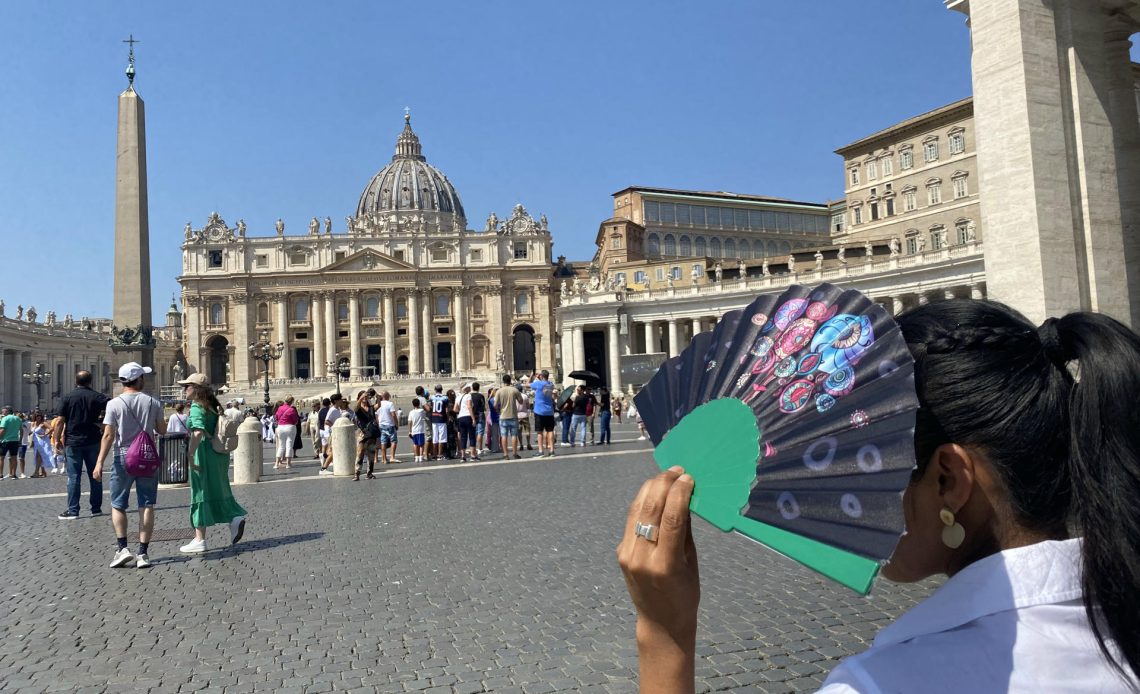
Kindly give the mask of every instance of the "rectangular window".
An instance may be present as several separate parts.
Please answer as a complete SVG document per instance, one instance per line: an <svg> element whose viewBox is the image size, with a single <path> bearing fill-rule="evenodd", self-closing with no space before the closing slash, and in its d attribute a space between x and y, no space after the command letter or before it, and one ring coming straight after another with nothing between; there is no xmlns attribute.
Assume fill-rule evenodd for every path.
<svg viewBox="0 0 1140 694"><path fill-rule="evenodd" d="M866 163L866 171L868 180L877 180L877 169L876 162L871 161Z"/></svg>
<svg viewBox="0 0 1140 694"><path fill-rule="evenodd" d="M862 223L862 215L861 208L857 208L859 207L853 209L852 213L853 217L853 225L858 225Z"/></svg>
<svg viewBox="0 0 1140 694"><path fill-rule="evenodd" d="M957 245L961 245L967 243L969 234L968 227L968 222L960 222L956 224Z"/></svg>
<svg viewBox="0 0 1140 694"><path fill-rule="evenodd" d="M875 221L879 219L879 212L878 203L870 203L870 217L871 221Z"/></svg>
<svg viewBox="0 0 1140 694"><path fill-rule="evenodd" d="M349 331L347 330L342 330L338 331L338 337L341 338L348 338L349 336Z"/></svg>
<svg viewBox="0 0 1140 694"><path fill-rule="evenodd" d="M885 213L887 217L895 215L894 199L889 197L885 202Z"/></svg>
<svg viewBox="0 0 1140 694"><path fill-rule="evenodd" d="M785 212L779 212L777 215L777 230L784 232L791 231L791 226L790 215Z"/></svg>
<svg viewBox="0 0 1140 694"><path fill-rule="evenodd" d="M644 284L647 280L647 274L643 271L635 271L634 280L636 284Z"/></svg>
<svg viewBox="0 0 1140 694"><path fill-rule="evenodd" d="M403 320L407 318L407 304L405 299L398 299L395 304L396 319Z"/></svg>
<svg viewBox="0 0 1140 694"><path fill-rule="evenodd" d="M527 259L528 255L528 243L524 241L520 242L516 242L514 246L514 259Z"/></svg>
<svg viewBox="0 0 1140 694"><path fill-rule="evenodd" d="M437 330L437 334L441 334L441 335L450 333L450 326L440 326Z"/></svg>
<svg viewBox="0 0 1140 694"><path fill-rule="evenodd" d="M267 254L257 254L255 257L255 266L258 268L268 268L269 264Z"/></svg>
<svg viewBox="0 0 1140 694"><path fill-rule="evenodd" d="M223 260L222 250L210 250L208 253L209 268L222 268Z"/></svg>
<svg viewBox="0 0 1140 694"><path fill-rule="evenodd" d="M348 256L346 251L334 251L334 261L339 261L344 259Z"/></svg>
<svg viewBox="0 0 1140 694"><path fill-rule="evenodd" d="M665 277L665 269L662 267L656 267L655 270L655 276L657 281L664 281Z"/></svg>
<svg viewBox="0 0 1140 694"><path fill-rule="evenodd" d="M302 266L307 264L307 254L298 252L290 254L289 259L289 264L293 266Z"/></svg>
<svg viewBox="0 0 1140 694"><path fill-rule="evenodd" d="M644 204L644 217L646 222L654 222L659 221L659 206L657 202L645 201Z"/></svg>
<svg viewBox="0 0 1140 694"><path fill-rule="evenodd" d="M749 229L748 214L747 210L734 210L734 220L736 229L745 230Z"/></svg>
<svg viewBox="0 0 1140 694"><path fill-rule="evenodd" d="M684 225L690 225L690 206L685 204L676 204L676 223Z"/></svg>
<svg viewBox="0 0 1140 694"><path fill-rule="evenodd" d="M883 177L893 174L893 165L892 158L890 156L880 159Z"/></svg>
<svg viewBox="0 0 1140 694"><path fill-rule="evenodd" d="M964 134L959 132L951 135L949 139L950 153L953 154L959 154L964 152Z"/></svg>
<svg viewBox="0 0 1140 694"><path fill-rule="evenodd" d="M913 155L912 150L908 149L900 152L900 168L903 170L908 170L913 168Z"/></svg>
<svg viewBox="0 0 1140 694"><path fill-rule="evenodd" d="M704 226L706 222L705 219L705 208L701 206L694 206L690 206L690 214L691 224L694 226Z"/></svg>
<svg viewBox="0 0 1140 694"><path fill-rule="evenodd" d="M942 248L943 228L939 227L931 231L931 250L939 250Z"/></svg>
<svg viewBox="0 0 1140 694"><path fill-rule="evenodd" d="M916 210L916 192L912 190L903 192L903 198L904 203L903 205L905 213Z"/></svg>
<svg viewBox="0 0 1140 694"><path fill-rule="evenodd" d="M611 249L621 249L621 237L614 237L611 241Z"/></svg>
<svg viewBox="0 0 1140 694"><path fill-rule="evenodd" d="M772 231L776 230L777 224L776 212L765 211L763 214L763 230Z"/></svg>
<svg viewBox="0 0 1140 694"><path fill-rule="evenodd" d="M671 203L660 203L660 221L663 223L675 223L676 219L675 212L675 206Z"/></svg>
<svg viewBox="0 0 1140 694"><path fill-rule="evenodd" d="M842 232L843 228L843 215L839 214L831 216L832 230L836 232Z"/></svg>
<svg viewBox="0 0 1140 694"><path fill-rule="evenodd" d="M621 287L626 285L626 274L627 273L623 272L616 273L616 278L617 286Z"/></svg>
<svg viewBox="0 0 1140 694"><path fill-rule="evenodd" d="M470 261L477 263L482 262L482 249L472 249L469 251Z"/></svg>
<svg viewBox="0 0 1140 694"><path fill-rule="evenodd" d="M953 180L953 190L955 199L967 197L968 193L967 181L966 177L960 177Z"/></svg>
<svg viewBox="0 0 1140 694"><path fill-rule="evenodd" d="M938 160L939 156L939 149L937 141L932 140L924 143L924 158L926 162L933 162Z"/></svg>
<svg viewBox="0 0 1140 694"><path fill-rule="evenodd" d="M433 261L442 262L446 262L448 259L448 250L444 247L437 247L432 249L431 256Z"/></svg>
<svg viewBox="0 0 1140 694"><path fill-rule="evenodd" d="M749 211L749 228L754 231L759 231L763 229L762 213L759 211Z"/></svg>
<svg viewBox="0 0 1140 694"><path fill-rule="evenodd" d="M393 256L396 260L401 261L405 261L405 250L397 250L393 252Z"/></svg>
<svg viewBox="0 0 1140 694"><path fill-rule="evenodd" d="M859 184L860 182L859 172L858 168L850 168L850 184L854 186Z"/></svg>
<svg viewBox="0 0 1140 694"><path fill-rule="evenodd" d="M681 268L677 266L672 266L670 273L672 278L676 281L682 279L682 273Z"/></svg>
<svg viewBox="0 0 1140 694"><path fill-rule="evenodd" d="M692 264L692 272L694 277L699 277L703 276L703 266L699 264Z"/></svg>
<svg viewBox="0 0 1140 694"><path fill-rule="evenodd" d="M906 239L906 245L907 253L912 255L917 253L917 235L908 235Z"/></svg>
<svg viewBox="0 0 1140 694"><path fill-rule="evenodd" d="M397 331L397 335L400 336L406 336L407 334L407 328L398 328Z"/></svg>
<svg viewBox="0 0 1140 694"><path fill-rule="evenodd" d="M927 187L928 193L928 204L932 205L941 203L940 186L938 185L931 185Z"/></svg>

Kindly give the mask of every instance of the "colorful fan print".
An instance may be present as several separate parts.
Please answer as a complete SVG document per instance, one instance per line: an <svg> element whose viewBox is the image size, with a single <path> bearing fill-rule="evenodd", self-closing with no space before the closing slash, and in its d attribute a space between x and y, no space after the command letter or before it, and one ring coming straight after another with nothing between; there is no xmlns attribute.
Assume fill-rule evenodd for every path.
<svg viewBox="0 0 1140 694"><path fill-rule="evenodd" d="M737 531L865 595L882 564L889 558L904 530L902 496L914 468L913 434L917 403L911 355L896 324L885 310L860 293L826 284L813 288L795 285L782 294L760 296L744 309L727 313L712 332L698 334L680 356L667 360L634 400L655 448L655 459L661 470L680 464L696 481L691 510L723 531Z"/></svg>

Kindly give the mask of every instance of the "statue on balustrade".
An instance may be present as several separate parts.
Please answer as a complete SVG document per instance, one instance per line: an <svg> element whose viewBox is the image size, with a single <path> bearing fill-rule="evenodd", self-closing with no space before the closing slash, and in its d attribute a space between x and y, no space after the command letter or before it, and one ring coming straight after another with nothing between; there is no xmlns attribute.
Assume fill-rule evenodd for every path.
<svg viewBox="0 0 1140 694"><path fill-rule="evenodd" d="M845 245L841 244L840 245L837 252L837 259L841 264L846 265L847 263L845 256Z"/></svg>
<svg viewBox="0 0 1140 694"><path fill-rule="evenodd" d="M714 267L714 273L715 279L718 283L722 281L723 273L723 268L722 264L719 260Z"/></svg>
<svg viewBox="0 0 1140 694"><path fill-rule="evenodd" d="M770 270L768 256L764 256L761 268L762 276L766 277L770 276Z"/></svg>
<svg viewBox="0 0 1140 694"><path fill-rule="evenodd" d="M824 257L821 250L817 249L816 253L814 254L815 264L815 270L818 271L822 270Z"/></svg>
<svg viewBox="0 0 1140 694"><path fill-rule="evenodd" d="M793 254L789 254L787 258L787 264L788 272L794 274L795 270L795 265L796 261Z"/></svg>

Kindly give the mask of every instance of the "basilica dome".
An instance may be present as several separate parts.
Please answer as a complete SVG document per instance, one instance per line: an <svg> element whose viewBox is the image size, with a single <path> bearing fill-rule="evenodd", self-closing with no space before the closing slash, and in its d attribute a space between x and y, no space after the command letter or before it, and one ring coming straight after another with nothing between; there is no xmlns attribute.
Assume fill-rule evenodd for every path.
<svg viewBox="0 0 1140 694"><path fill-rule="evenodd" d="M380 213L423 211L432 213L453 215L461 226L465 223L465 215L457 192L445 175L427 162L423 155L419 138L410 127L410 116L405 114L405 125L396 142L396 150L391 162L373 177L361 195L355 216L361 220Z"/></svg>

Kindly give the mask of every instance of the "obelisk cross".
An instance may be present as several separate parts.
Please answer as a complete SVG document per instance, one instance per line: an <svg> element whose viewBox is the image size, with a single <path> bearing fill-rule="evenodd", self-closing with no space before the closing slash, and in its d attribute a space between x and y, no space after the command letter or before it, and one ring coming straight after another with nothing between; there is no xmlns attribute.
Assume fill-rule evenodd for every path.
<svg viewBox="0 0 1140 694"><path fill-rule="evenodd" d="M129 64L126 72L130 84L133 85L133 80L135 75L134 62L133 45L140 42L140 41L133 39L133 32L127 40L121 41L129 44Z"/></svg>

